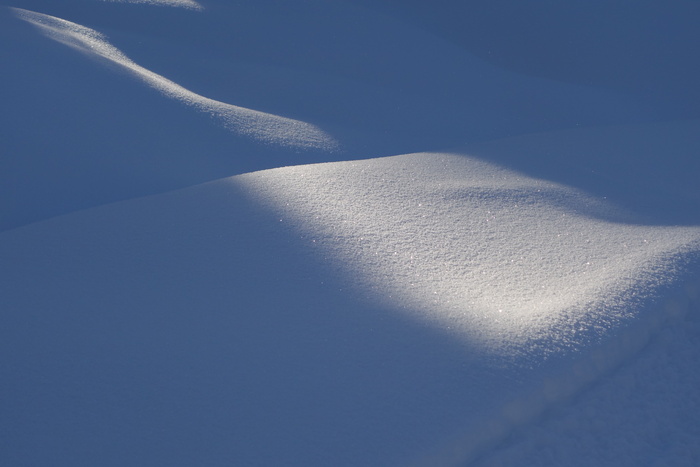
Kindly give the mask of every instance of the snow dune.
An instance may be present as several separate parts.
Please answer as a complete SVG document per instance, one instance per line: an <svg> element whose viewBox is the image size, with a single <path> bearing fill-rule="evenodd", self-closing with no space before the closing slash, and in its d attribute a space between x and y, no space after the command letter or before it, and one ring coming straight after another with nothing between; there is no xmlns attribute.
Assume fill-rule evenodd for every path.
<svg viewBox="0 0 700 467"><path fill-rule="evenodd" d="M534 78L499 69L412 25L348 2L208 1L200 11L88 0L18 0L0 11L0 34L4 43L0 92L6 111L1 115L3 162L0 172L0 202L5 213L0 220L2 230L92 206L167 191L250 171L296 164L366 158L448 147L476 141L567 127L637 122L657 118L644 101L632 99L622 93ZM221 124L234 131L222 131Z"/></svg>
<svg viewBox="0 0 700 467"><path fill-rule="evenodd" d="M618 208L572 188L527 176L463 154L426 153L367 160L281 168L241 175L182 190L78 212L0 234L1 275L7 279L1 302L8 324L2 333L3 353L16 356L6 364L11 401L8 460L30 459L37 466L58 458L71 463L110 459L115 465L146 462L150 465L231 465L456 465L487 458L514 431L538 420L550 407L564 404L622 364L633 359L659 335L697 314L699 227L646 226ZM642 424L631 438L650 430Z"/></svg>
<svg viewBox="0 0 700 467"><path fill-rule="evenodd" d="M395 307L417 311L420 318L439 322L439 326L484 342L492 353L533 353L537 359L549 352L572 351L599 338L639 312L634 304L656 288L674 280L674 261L700 246L700 228L640 226L600 200L563 186L532 178L458 154L417 154L357 162L342 162L265 171L234 177L278 214L281 222L293 225L319 253L340 268L363 289L372 291Z"/></svg>
<svg viewBox="0 0 700 467"><path fill-rule="evenodd" d="M282 144L291 147L316 148L331 150L337 147L337 142L319 129L307 123L268 114L220 102L196 94L159 75L136 64L108 42L104 36L96 31L65 20L48 15L15 8L16 15L38 28L50 38L95 58L106 60L121 67L139 78L168 97L178 100L199 110L208 113L221 120L230 129L268 143Z"/></svg>
<svg viewBox="0 0 700 467"><path fill-rule="evenodd" d="M0 100L0 215L0 371L0 465L295 466L696 465L700 382L700 192L697 185L700 124L697 120L650 123L662 116L645 97L545 80L500 69L411 24L347 1L19 0L0 10Z"/></svg>

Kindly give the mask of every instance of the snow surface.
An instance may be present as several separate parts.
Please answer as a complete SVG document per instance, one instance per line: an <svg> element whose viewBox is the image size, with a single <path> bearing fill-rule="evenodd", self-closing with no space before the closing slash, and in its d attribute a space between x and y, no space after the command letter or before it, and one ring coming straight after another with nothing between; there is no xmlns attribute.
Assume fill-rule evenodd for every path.
<svg viewBox="0 0 700 467"><path fill-rule="evenodd" d="M573 350L624 320L637 293L651 290L673 277L673 267L667 262L700 246L700 228L633 225L622 214L617 217L624 222L611 222L614 212L600 201L559 185L534 179L460 155L440 154L417 154L355 162L343 162L278 169L239 176L234 183L243 183L256 199L263 199L284 223L290 224L352 279L398 308L415 309L419 317L438 322L497 353L534 353L539 359L551 352Z"/></svg>
<svg viewBox="0 0 700 467"><path fill-rule="evenodd" d="M108 42L103 35L94 30L48 15L15 8L16 16L35 26L50 38L86 54L107 60L126 69L166 96L180 101L219 118L234 131L240 132L269 143L283 144L287 146L315 147L332 150L336 144L333 139L316 128L306 123L242 108L203 97L184 88L171 81L136 64Z"/></svg>
<svg viewBox="0 0 700 467"><path fill-rule="evenodd" d="M189 9L200 10L204 8L200 4L193 0L98 0L104 2L123 3L144 4L162 6L179 7Z"/></svg>
<svg viewBox="0 0 700 467"><path fill-rule="evenodd" d="M87 0L15 0L10 6L33 12L34 24L18 19L16 9L0 10L0 33L3 41L1 94L4 159L0 177L3 211L0 228L6 229L84 208L188 186L236 174L286 165L384 156L435 149L532 132L584 126L652 121L659 117L646 101L633 99L622 93L526 76L498 68L421 29L391 17L342 1L289 2L278 0L204 2L202 11ZM259 144L234 130L248 130L265 141L296 141L296 150L273 144ZM42 29L35 26L43 14L54 18ZM153 84L176 100L165 99L151 88ZM195 108L214 113L221 125L204 113L190 111ZM329 154L326 147L337 144L338 148Z"/></svg>
<svg viewBox="0 0 700 467"><path fill-rule="evenodd" d="M618 83L614 90L555 81L496 66L434 32L388 0L368 6L362 1L173 1L17 0L0 7L0 151L0 311L4 319L0 332L0 461L3 465L298 466L699 465L700 318L700 122L687 102L679 107Z"/></svg>

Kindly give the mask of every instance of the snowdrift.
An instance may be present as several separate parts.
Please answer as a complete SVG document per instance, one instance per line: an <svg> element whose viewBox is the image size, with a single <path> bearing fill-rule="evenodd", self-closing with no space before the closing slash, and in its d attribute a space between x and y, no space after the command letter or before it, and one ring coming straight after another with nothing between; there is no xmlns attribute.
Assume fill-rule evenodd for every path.
<svg viewBox="0 0 700 467"><path fill-rule="evenodd" d="M0 132L0 266L2 465L192 466L583 465L697 464L700 309L700 192L697 187L700 121L661 121L648 101L619 92L536 78L495 67L451 43L389 15L344 1L18 0L0 7Z"/></svg>
<svg viewBox="0 0 700 467"><path fill-rule="evenodd" d="M601 201L575 190L456 154L419 154L369 160L283 168L242 175L176 192L109 205L6 232L0 236L5 281L3 353L15 356L6 367L9 384L10 461L29 459L36 465L58 457L69 463L99 462L164 464L339 465L454 464L475 458L515 428L538 417L551 404L563 402L644 347L651 336L687 315L697 275L698 227L643 226Z"/></svg>
<svg viewBox="0 0 700 467"><path fill-rule="evenodd" d="M499 69L432 35L390 17L346 2L243 1L234 5L222 1L198 2L202 9L180 8L193 2L109 2L94 0L18 0L0 10L0 29L3 43L1 88L4 167L0 172L4 215L0 227L5 229L104 203L158 193L253 170L308 163L378 157L441 148L536 131L583 126L646 121L655 117L646 104L618 93L530 77Z"/></svg>

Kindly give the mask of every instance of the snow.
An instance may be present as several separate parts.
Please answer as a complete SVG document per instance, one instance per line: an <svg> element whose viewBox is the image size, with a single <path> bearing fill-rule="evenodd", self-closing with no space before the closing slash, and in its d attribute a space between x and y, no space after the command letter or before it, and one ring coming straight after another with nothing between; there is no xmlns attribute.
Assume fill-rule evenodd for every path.
<svg viewBox="0 0 700 467"><path fill-rule="evenodd" d="M263 199L285 224L290 224L326 258L346 271L350 283L355 277L361 287L388 299L395 308L415 309L418 315L484 343L490 352L515 352L512 345L540 355L577 347L580 339L592 339L600 336L576 336L577 330L597 328L602 334L621 320L631 307L618 303L618 295L636 289L648 291L674 276L667 259L698 248L700 228L644 226L598 219L614 216L605 205L569 188L530 178L459 155L419 154L355 162L343 162L279 169L238 176L235 182L244 184L254 198Z"/></svg>
<svg viewBox="0 0 700 467"><path fill-rule="evenodd" d="M531 74L477 57L451 35L408 14L414 6L356 1L254 1L18 0L0 5L0 151L0 309L4 320L0 332L0 460L3 465L298 466L696 465L700 462L698 381L700 276L699 121L691 100L675 107L675 92L651 97L633 84L603 88ZM633 29L651 18L632 16Z"/></svg>
<svg viewBox="0 0 700 467"><path fill-rule="evenodd" d="M104 2L125 3L142 4L162 6L178 7L183 8L196 10L200 10L204 8L200 4L193 0L99 0Z"/></svg>
<svg viewBox="0 0 700 467"><path fill-rule="evenodd" d="M171 81L136 64L108 42L103 35L94 30L51 16L15 8L17 16L37 27L49 37L72 48L123 67L166 96L180 101L218 118L234 131L249 135L264 142L282 144L293 147L297 146L318 148L332 150L337 144L332 138L313 126L306 123L235 106L203 97L184 88Z"/></svg>
<svg viewBox="0 0 700 467"><path fill-rule="evenodd" d="M573 465L697 465L700 460L696 447L698 437L697 412L687 407L698 407L698 372L689 370L698 358L698 323L696 315L693 319L680 322L666 328L653 339L645 349L586 392L584 396L553 410L539 421L527 427L527 432L515 432L510 440L492 455L474 465Z"/></svg>

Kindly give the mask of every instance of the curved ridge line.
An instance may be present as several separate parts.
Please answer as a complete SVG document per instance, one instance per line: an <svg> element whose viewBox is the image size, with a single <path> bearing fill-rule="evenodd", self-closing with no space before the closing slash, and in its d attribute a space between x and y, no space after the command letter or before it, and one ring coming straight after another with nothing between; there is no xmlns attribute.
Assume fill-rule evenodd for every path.
<svg viewBox="0 0 700 467"><path fill-rule="evenodd" d="M102 2L113 3L119 3L142 4L161 6L175 7L179 7L192 10L196 10L200 11L205 9L203 6L194 0L101 0Z"/></svg>
<svg viewBox="0 0 700 467"><path fill-rule="evenodd" d="M130 59L120 50L111 44L102 33L81 25L56 17L18 8L11 8L19 18L38 28L48 37L88 55L116 64L166 96L218 118L228 129L267 143L308 149L337 150L339 145L335 139L314 125L305 122L229 104L205 97L187 89L164 77L139 65Z"/></svg>

